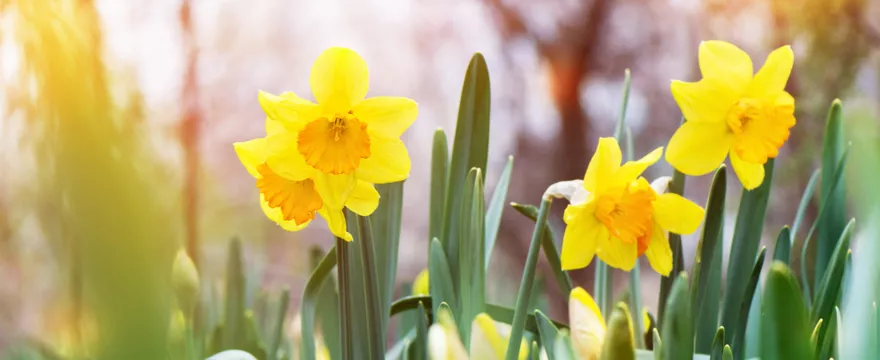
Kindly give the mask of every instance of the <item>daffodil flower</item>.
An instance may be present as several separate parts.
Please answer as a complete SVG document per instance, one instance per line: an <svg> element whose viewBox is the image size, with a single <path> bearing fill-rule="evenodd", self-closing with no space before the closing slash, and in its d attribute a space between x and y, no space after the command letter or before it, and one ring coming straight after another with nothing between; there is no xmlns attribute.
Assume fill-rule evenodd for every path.
<svg viewBox="0 0 880 360"><path fill-rule="evenodd" d="M674 167L686 175L702 175L715 170L729 154L732 167L746 190L756 189L763 181L764 175L763 166L769 158L775 158L790 134L790 130L795 124L793 97L784 90L793 66L793 53L790 46L783 46L772 52L761 69L755 75L750 57L740 49L729 43L721 41L702 42L699 48L699 65L704 79L693 83L672 81L671 91L686 120L669 141L665 159Z"/></svg>
<svg viewBox="0 0 880 360"><path fill-rule="evenodd" d="M564 220L567 226L564 234L561 258L562 270L570 270L586 267L595 255L610 266L628 271L633 268L638 257L645 254L653 268L662 275L667 276L672 268L672 253L667 236L667 231L679 234L688 234L696 231L702 220L705 211L696 204L678 195L664 192L669 180L662 178L651 185L641 175L646 168L658 161L662 153L662 148L658 148L641 159L621 164L621 152L617 141L612 138L601 138L596 151L588 166L584 180L552 186L548 191L557 188L565 188L564 196L570 198L570 205L565 209Z"/></svg>
<svg viewBox="0 0 880 360"><path fill-rule="evenodd" d="M470 350L466 351L464 346L461 342L454 319L447 308L441 307L436 322L430 327L428 336L429 356L430 360L504 360L510 334L510 325L494 321L490 316L484 313L477 315L473 321L470 342ZM520 351L519 360L525 360L528 356L528 344L523 340L520 344Z"/></svg>
<svg viewBox="0 0 880 360"><path fill-rule="evenodd" d="M418 116L418 106L414 101L403 97L378 97L366 98L369 77L366 63L358 54L349 49L334 47L327 50L318 57L311 70L310 86L317 103L313 103L289 92L277 96L264 92L259 93L259 101L267 116L284 124L280 131L267 131L268 156L266 163L270 171L293 181L300 181L309 178L326 185L334 196L323 199L335 207L340 207L357 179L376 184L395 182L405 180L410 173L411 163L407 150L400 137Z"/></svg>
<svg viewBox="0 0 880 360"><path fill-rule="evenodd" d="M264 137L248 141L235 143L234 147L239 159L246 169L256 180L256 185L259 190L261 207L267 217L288 231L298 231L306 227L314 218L316 213L320 215L327 221L330 231L335 235L348 241L352 241L352 236L347 232L345 219L342 212L343 206L361 216L368 216L378 207L379 195L372 184L359 180L355 181L350 189L346 190L346 194L341 194L313 171L306 171L307 177L300 174L291 177L277 173L266 164L269 156L268 142ZM281 125L278 121L267 119L266 126L269 134L280 131Z"/></svg>

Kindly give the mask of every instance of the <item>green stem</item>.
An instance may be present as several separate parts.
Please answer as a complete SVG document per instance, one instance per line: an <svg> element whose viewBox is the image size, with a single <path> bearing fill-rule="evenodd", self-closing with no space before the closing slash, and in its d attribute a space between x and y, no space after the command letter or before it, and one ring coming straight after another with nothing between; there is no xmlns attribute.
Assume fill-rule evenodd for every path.
<svg viewBox="0 0 880 360"><path fill-rule="evenodd" d="M645 348L643 331L644 327L642 313L641 295L640 286L640 263L639 259L636 259L636 264L634 269L630 273L630 292L629 290L631 313L634 327L635 327L634 335L636 348Z"/></svg>
<svg viewBox="0 0 880 360"><path fill-rule="evenodd" d="M384 359L384 349L382 337L379 324L380 320L379 317L384 315L382 311L379 296L372 240L372 230L367 218L361 216L357 216L357 220L360 236L358 240L361 248L361 255L363 264L366 271L363 274L366 293L366 318L369 330L367 335L371 353L373 359Z"/></svg>
<svg viewBox="0 0 880 360"><path fill-rule="evenodd" d="M342 348L342 360L352 360L352 344L351 303L351 294L349 294L350 286L350 266L348 257L349 253L348 245L343 238L336 237L337 259L337 274L339 285L339 303L340 325L340 337Z"/></svg>
<svg viewBox="0 0 880 360"><path fill-rule="evenodd" d="M611 270L606 263L599 259L596 259L596 263L594 287L594 294L599 308L603 316L606 317L610 316L611 296L611 279L612 275Z"/></svg>
<svg viewBox="0 0 880 360"><path fill-rule="evenodd" d="M547 219L552 201L552 198L544 198L539 209L538 216L534 229L524 270L519 290L518 291L511 331L506 356L506 360L517 360L519 356L520 345L523 335L523 331L528 313L528 304L534 281L537 262L543 231L543 225Z"/></svg>

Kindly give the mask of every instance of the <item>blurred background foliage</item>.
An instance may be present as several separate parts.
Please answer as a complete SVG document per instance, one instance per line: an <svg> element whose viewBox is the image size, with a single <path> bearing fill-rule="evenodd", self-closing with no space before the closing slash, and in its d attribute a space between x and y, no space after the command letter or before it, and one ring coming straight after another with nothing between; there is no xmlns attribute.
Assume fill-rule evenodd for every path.
<svg viewBox="0 0 880 360"><path fill-rule="evenodd" d="M409 282L426 264L430 142L435 127L453 129L463 69L473 51L484 53L494 82L489 169L501 169L511 153L517 158L508 196L511 201L536 204L544 188L554 181L581 177L598 137L612 134L625 67L632 69L633 79L627 122L631 126L637 155L664 145L680 121L680 113L668 92L669 79L697 80L696 48L702 39L724 39L740 45L756 59L756 68L773 47L792 43L797 61L789 90L797 99L798 122L778 161L766 227L771 233L793 218L798 199L819 159L827 105L838 96L846 105L844 122L876 124L880 110L880 0L582 0L524 0L316 1L158 0L147 2L108 0L0 0L0 225L0 352L31 336L45 339L61 352L83 352L66 344L87 344L96 324L110 327L125 349L103 349L111 359L121 351L134 351L120 358L152 358L148 339L165 337L171 311L167 277L177 247L190 248L207 289L222 288L228 239L238 235L242 240L248 287L272 290L291 288L290 304L296 308L310 267L309 247L329 248L333 241L320 225L295 234L284 232L261 216L252 180L237 162L230 143L261 136L264 116L256 101L256 90L291 90L308 97L308 71L314 58L327 46L349 46L362 54L371 66L371 95L405 95L420 102L420 119L404 136L413 159L413 176L406 182L399 266L400 282ZM492 302L512 305L532 225L510 210L504 215L487 287ZM555 318L564 318L564 295L547 285L548 298L540 300ZM655 310L660 277L643 272L644 304ZM711 177L688 179L687 196L704 203ZM589 269L573 273L576 283L591 289ZM686 259L693 259L696 236L684 239ZM647 174L650 178L671 173L667 164ZM550 219L560 228L562 205ZM499 173L488 173L486 184L495 184ZM625 287L625 274L619 274L615 288ZM817 209L809 208L807 218L815 218ZM796 255L793 268L805 260Z"/></svg>

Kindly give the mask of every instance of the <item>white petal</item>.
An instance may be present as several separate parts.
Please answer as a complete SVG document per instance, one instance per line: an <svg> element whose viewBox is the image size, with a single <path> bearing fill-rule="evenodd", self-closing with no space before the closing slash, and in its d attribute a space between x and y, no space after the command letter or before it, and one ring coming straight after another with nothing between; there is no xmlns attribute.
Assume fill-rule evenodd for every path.
<svg viewBox="0 0 880 360"><path fill-rule="evenodd" d="M673 178L669 176L663 176L654 180L651 184L651 186L658 195L666 193L670 184Z"/></svg>

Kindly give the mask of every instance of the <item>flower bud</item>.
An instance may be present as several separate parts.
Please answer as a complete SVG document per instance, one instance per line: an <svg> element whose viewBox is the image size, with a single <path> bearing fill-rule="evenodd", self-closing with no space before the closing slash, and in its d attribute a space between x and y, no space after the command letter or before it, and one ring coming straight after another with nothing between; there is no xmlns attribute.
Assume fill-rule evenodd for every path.
<svg viewBox="0 0 880 360"><path fill-rule="evenodd" d="M197 302L200 285L199 275L195 265L184 249L178 251L174 262L172 272L172 285L179 306L185 313L190 314L195 308Z"/></svg>

